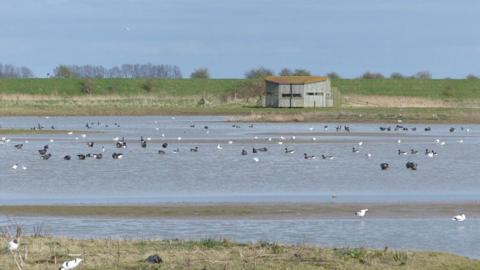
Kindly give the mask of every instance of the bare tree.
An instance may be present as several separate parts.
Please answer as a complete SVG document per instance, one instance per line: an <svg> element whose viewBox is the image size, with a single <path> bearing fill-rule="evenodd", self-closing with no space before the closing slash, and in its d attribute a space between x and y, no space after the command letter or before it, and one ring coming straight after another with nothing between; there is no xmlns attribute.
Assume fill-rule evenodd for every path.
<svg viewBox="0 0 480 270"><path fill-rule="evenodd" d="M260 67L258 68L252 69L248 71L245 73L245 77L248 79L262 79L268 76L270 76L274 75L274 72L271 70L264 67Z"/></svg>
<svg viewBox="0 0 480 270"><path fill-rule="evenodd" d="M432 76L430 72L428 71L421 71L417 72L414 76L414 78L419 79L425 80L430 79L432 79Z"/></svg>
<svg viewBox="0 0 480 270"><path fill-rule="evenodd" d="M309 70L303 69L295 69L293 73L294 76L311 76L311 72Z"/></svg>
<svg viewBox="0 0 480 270"><path fill-rule="evenodd" d="M69 78L73 76L73 74L69 68L65 65L58 65L54 70L55 77L64 78Z"/></svg>
<svg viewBox="0 0 480 270"><path fill-rule="evenodd" d="M327 73L327 77L333 80L335 79L339 79L341 78L340 75L335 72L329 72L331 73Z"/></svg>
<svg viewBox="0 0 480 270"><path fill-rule="evenodd" d="M391 74L390 77L392 79L404 79L405 77L405 76L398 72L395 72Z"/></svg>
<svg viewBox="0 0 480 270"><path fill-rule="evenodd" d="M384 76L380 73L375 73L367 71L367 72L364 73L361 78L364 79L384 79Z"/></svg>
<svg viewBox="0 0 480 270"><path fill-rule="evenodd" d="M283 68L279 73L280 76L289 76L293 75L293 71L288 68Z"/></svg>
<svg viewBox="0 0 480 270"><path fill-rule="evenodd" d="M191 73L190 78L195 79L208 79L210 78L210 74L209 73L208 68L200 68L196 69Z"/></svg>

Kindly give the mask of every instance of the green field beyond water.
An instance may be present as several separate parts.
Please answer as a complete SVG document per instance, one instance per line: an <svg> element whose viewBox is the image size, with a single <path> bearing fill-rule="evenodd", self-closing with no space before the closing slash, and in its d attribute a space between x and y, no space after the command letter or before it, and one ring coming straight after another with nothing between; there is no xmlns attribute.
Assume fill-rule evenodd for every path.
<svg viewBox="0 0 480 270"><path fill-rule="evenodd" d="M200 95L205 93L209 95L220 95L240 88L244 83L256 81L241 79L180 79L176 80L162 79L50 79L0 79L0 94L54 95L70 96L83 95L82 86L87 81L93 85L93 90L91 94L100 95L140 95L148 93L155 94L164 94L176 96ZM421 97L436 99L449 98L465 99L470 98L480 98L480 80L455 79L436 79L428 80L406 79L338 79L332 81L332 86L337 88L343 94L400 96Z"/></svg>

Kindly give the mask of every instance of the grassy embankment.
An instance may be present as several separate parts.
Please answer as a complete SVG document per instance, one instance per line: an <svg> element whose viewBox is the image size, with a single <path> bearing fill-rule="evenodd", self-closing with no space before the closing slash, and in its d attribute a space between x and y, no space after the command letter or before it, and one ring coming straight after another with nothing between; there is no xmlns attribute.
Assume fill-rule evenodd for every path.
<svg viewBox="0 0 480 270"><path fill-rule="evenodd" d="M240 244L225 240L208 239L196 241L123 240L106 239L102 240L76 240L64 238L36 237L31 236L20 238L21 247L19 252L24 258L24 269L38 270L43 269L57 269L63 261L79 257L84 259L79 269L101 269L105 270L122 269L295 269L423 269L441 270L445 269L480 269L480 262L455 255L431 252L416 252L396 251L385 248L384 250L372 250L360 248L342 248L338 249L322 248L300 245L295 246L281 245L274 243L264 243ZM0 256L0 269L17 269L11 254L3 252ZM163 262L157 265L149 265L144 262L147 256L157 254L162 258ZM0 236L0 243L8 240Z"/></svg>
<svg viewBox="0 0 480 270"><path fill-rule="evenodd" d="M289 121L393 121L400 119L407 121L450 122L480 122L480 80L399 80L383 79L379 80L343 79L332 81L332 86L341 92L342 107L321 109L284 109L262 108L257 105L258 96L252 96L247 99L240 92L245 91L245 84L255 84L255 82L240 79L182 80L111 79L93 79L88 81L80 79L29 79L25 80L4 79L0 81L0 115L132 115L155 114L227 114L248 116L244 120ZM203 96L207 104L200 104ZM91 92L86 94L86 88Z"/></svg>

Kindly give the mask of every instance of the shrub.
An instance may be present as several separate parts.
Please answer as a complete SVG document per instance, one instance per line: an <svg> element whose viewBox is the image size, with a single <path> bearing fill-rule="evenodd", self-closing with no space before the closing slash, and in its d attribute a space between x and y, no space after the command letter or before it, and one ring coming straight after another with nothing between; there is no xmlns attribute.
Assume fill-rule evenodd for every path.
<svg viewBox="0 0 480 270"><path fill-rule="evenodd" d="M95 85L94 81L90 79L85 79L87 80L82 81L81 85L81 89L82 93L87 94L93 94L95 91Z"/></svg>

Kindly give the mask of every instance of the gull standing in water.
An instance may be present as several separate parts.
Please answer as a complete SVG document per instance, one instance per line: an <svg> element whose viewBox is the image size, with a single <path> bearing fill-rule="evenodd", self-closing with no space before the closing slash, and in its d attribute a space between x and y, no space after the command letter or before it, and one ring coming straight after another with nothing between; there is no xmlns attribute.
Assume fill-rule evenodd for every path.
<svg viewBox="0 0 480 270"><path fill-rule="evenodd" d="M367 209L361 209L361 210L356 212L355 215L360 217L364 217L369 210Z"/></svg>

